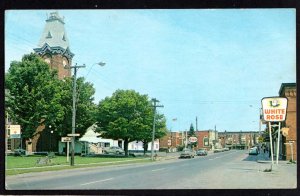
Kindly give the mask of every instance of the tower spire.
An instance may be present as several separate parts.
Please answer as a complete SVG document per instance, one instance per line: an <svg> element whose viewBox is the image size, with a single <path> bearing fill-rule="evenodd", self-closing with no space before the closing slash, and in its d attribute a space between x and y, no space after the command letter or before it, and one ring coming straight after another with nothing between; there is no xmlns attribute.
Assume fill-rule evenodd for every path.
<svg viewBox="0 0 300 196"><path fill-rule="evenodd" d="M42 34L38 44L38 47L33 49L37 54L44 58L46 62L50 65L50 68L58 70L58 75L60 79L71 76L71 71L67 69L63 69L67 66L70 66L72 59L74 55L70 50L69 43L66 32L64 26L65 22L64 21L64 17L59 16L58 12L52 12L48 15L47 13L46 23Z"/></svg>

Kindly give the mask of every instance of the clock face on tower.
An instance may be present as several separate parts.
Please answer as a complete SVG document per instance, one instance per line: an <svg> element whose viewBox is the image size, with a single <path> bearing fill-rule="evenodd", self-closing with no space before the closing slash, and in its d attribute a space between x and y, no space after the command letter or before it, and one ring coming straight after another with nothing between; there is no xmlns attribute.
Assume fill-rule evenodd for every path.
<svg viewBox="0 0 300 196"><path fill-rule="evenodd" d="M63 58L63 65L64 67L68 66L68 60L65 58Z"/></svg>

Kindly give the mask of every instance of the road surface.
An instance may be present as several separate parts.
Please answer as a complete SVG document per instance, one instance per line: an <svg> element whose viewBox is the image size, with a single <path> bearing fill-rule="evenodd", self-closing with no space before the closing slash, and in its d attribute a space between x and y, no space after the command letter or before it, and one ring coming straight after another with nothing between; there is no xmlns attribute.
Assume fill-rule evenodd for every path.
<svg viewBox="0 0 300 196"><path fill-rule="evenodd" d="M257 156L253 155L249 156L245 150L232 150L213 154L203 157L196 157L192 159L177 159L153 162L154 163L103 167L86 168L49 172L32 173L6 177L6 190L72 190L76 189L85 190L102 190L147 189L240 189L258 189L281 188L296 188L296 165L281 164L271 172L264 172L264 170L269 168L271 164L265 163L256 163ZM287 176L286 172L295 173Z"/></svg>

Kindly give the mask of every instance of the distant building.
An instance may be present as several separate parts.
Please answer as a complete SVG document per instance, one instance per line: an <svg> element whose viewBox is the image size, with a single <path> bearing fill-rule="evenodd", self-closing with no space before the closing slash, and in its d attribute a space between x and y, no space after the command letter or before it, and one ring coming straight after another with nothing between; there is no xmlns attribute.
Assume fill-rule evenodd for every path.
<svg viewBox="0 0 300 196"><path fill-rule="evenodd" d="M260 133L257 131L230 131L231 132L227 131L223 132L219 132L219 142L222 146L224 148L226 147L232 149L246 149L250 147L258 144L258 140Z"/></svg>
<svg viewBox="0 0 300 196"><path fill-rule="evenodd" d="M204 130L202 131L195 131L195 134L197 138L197 144L195 148L195 149L204 148L208 150L212 150L218 146L218 131L214 130ZM174 148L175 150L178 146L182 146L185 145L186 140L189 142L186 138L186 136L185 131L180 131L176 132L171 132L167 133L167 135L162 138L159 139L160 143L160 148L166 148L170 150L168 151L175 151Z"/></svg>
<svg viewBox="0 0 300 196"><path fill-rule="evenodd" d="M176 151L177 147L184 144L183 137L184 139L183 132L168 132L164 137L159 139L159 142L160 148L168 148L170 152L171 151Z"/></svg>
<svg viewBox="0 0 300 196"><path fill-rule="evenodd" d="M210 150L212 147L213 142L214 138L215 137L211 138L210 135L211 137L210 131L195 131L195 132L197 139L197 149L202 148L206 148L204 149Z"/></svg>

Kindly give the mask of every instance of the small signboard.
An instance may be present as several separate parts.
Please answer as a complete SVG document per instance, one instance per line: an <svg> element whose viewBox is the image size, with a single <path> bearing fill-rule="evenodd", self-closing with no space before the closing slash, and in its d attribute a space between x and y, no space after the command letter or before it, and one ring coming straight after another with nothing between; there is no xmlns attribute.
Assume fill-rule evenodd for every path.
<svg viewBox="0 0 300 196"><path fill-rule="evenodd" d="M189 137L189 142L193 143L196 142L197 142L197 137Z"/></svg>
<svg viewBox="0 0 300 196"><path fill-rule="evenodd" d="M21 126L19 125L7 125L7 129L9 130L8 133L10 138L13 139L17 138L21 138Z"/></svg>
<svg viewBox="0 0 300 196"><path fill-rule="evenodd" d="M61 140L61 142L71 142L72 138L70 137L62 137Z"/></svg>
<svg viewBox="0 0 300 196"><path fill-rule="evenodd" d="M268 97L262 99L263 118L266 122L280 122L285 121L286 117L287 109L287 98L281 97Z"/></svg>
<svg viewBox="0 0 300 196"><path fill-rule="evenodd" d="M80 136L80 134L79 133L75 133L73 134L69 134L67 135L71 137L74 136Z"/></svg>
<svg viewBox="0 0 300 196"><path fill-rule="evenodd" d="M20 134L21 130L21 126L19 125L8 125L8 129L10 129L10 133L13 134Z"/></svg>
<svg viewBox="0 0 300 196"><path fill-rule="evenodd" d="M11 139L21 138L21 134L10 134L9 137Z"/></svg>

